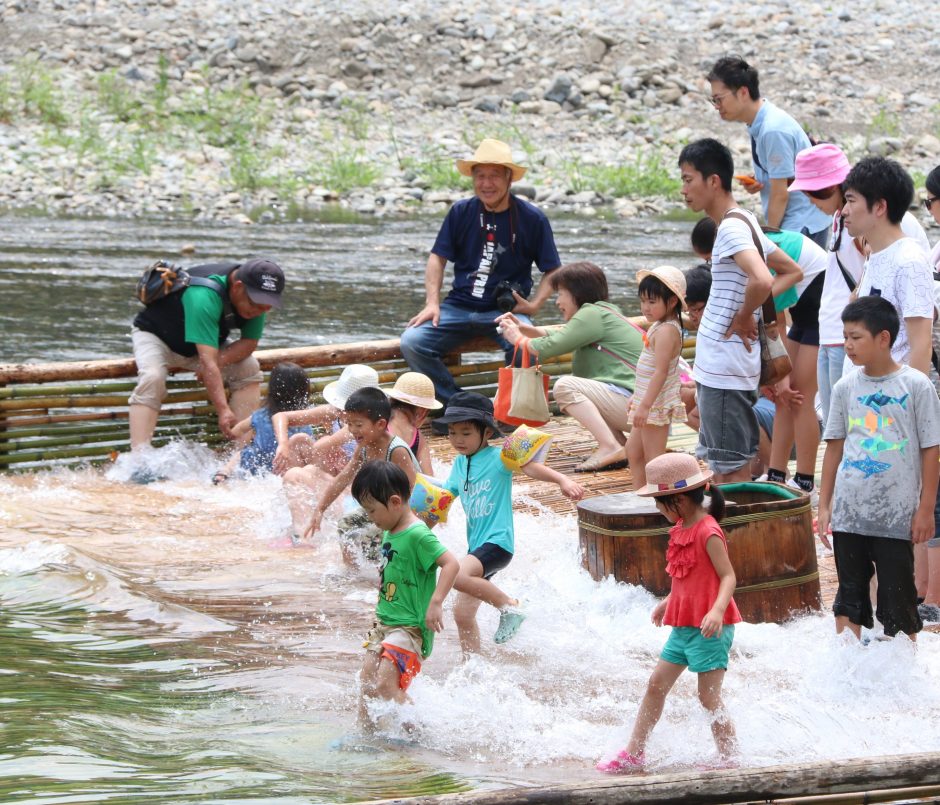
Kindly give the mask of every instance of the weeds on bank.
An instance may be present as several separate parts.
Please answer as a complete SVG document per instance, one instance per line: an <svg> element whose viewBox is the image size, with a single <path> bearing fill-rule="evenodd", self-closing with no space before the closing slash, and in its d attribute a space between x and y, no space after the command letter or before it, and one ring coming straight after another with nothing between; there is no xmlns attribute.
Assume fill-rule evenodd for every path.
<svg viewBox="0 0 940 805"><path fill-rule="evenodd" d="M629 197L674 196L681 186L671 162L665 160L660 151L647 153L638 153L633 161L614 165L585 164L578 158L568 160L562 165L566 181L574 192L589 190L615 197Z"/></svg>
<svg viewBox="0 0 940 805"><path fill-rule="evenodd" d="M334 192L341 194L357 188L368 187L381 177L381 171L368 159L362 149L336 153L311 166L311 179L317 183Z"/></svg>

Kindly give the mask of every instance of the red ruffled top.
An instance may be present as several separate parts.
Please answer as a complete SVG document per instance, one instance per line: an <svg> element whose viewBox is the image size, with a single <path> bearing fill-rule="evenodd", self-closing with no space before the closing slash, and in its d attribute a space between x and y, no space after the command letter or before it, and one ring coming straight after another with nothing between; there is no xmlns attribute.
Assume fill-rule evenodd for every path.
<svg viewBox="0 0 940 805"><path fill-rule="evenodd" d="M670 530L670 537L666 555L667 562L666 571L673 578L663 622L668 625L683 627L700 627L703 618L713 606L719 592L720 580L707 553L706 544L709 538L716 536L727 546L726 538L716 520L708 514L688 529L680 519ZM723 623L728 625L739 623L742 619L733 597L725 611Z"/></svg>

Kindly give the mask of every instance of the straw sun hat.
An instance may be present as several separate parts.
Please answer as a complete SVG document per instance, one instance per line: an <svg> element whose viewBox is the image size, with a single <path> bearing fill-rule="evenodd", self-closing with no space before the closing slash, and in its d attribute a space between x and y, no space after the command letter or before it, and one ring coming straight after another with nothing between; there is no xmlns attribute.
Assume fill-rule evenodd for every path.
<svg viewBox="0 0 940 805"><path fill-rule="evenodd" d="M710 470L703 471L694 457L684 453L665 453L651 460L646 466L647 484L636 491L636 495L658 497L686 492L704 485L710 480L713 474Z"/></svg>
<svg viewBox="0 0 940 805"><path fill-rule="evenodd" d="M665 265L659 266L651 270L640 270L637 274L637 283L641 282L646 276L653 276L658 279L678 297L682 309L686 311L687 307L685 300L686 288L686 281L684 273L679 269L672 266Z"/></svg>
<svg viewBox="0 0 940 805"><path fill-rule="evenodd" d="M479 165L497 165L511 168L511 181L517 181L523 177L527 169L513 162L511 147L502 141L488 138L482 141L471 158L467 160L463 159L456 160L456 167L459 173L465 176L472 177L473 168Z"/></svg>
<svg viewBox="0 0 940 805"><path fill-rule="evenodd" d="M358 390L369 387L379 388L379 379L377 371L368 365L353 364L344 368L338 380L332 382L326 385L322 392L323 396L330 405L342 409L349 397Z"/></svg>
<svg viewBox="0 0 940 805"><path fill-rule="evenodd" d="M415 372L406 372L398 377L392 389L385 390L388 397L421 408L432 410L440 409L444 405L435 399L435 391L433 383L426 375Z"/></svg>

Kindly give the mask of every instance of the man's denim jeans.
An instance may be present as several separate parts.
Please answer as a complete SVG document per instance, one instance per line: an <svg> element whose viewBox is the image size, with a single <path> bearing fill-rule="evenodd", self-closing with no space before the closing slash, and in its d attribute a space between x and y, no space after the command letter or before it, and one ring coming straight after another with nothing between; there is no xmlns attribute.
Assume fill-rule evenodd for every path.
<svg viewBox="0 0 940 805"><path fill-rule="evenodd" d="M440 307L440 320L437 328L427 321L416 327L408 327L401 336L401 351L411 370L427 375L433 380L438 399L445 403L458 389L442 357L473 338L485 336L493 340L506 354L507 365L512 360L513 346L496 332L495 319L502 313L498 310L474 311L445 300ZM528 316L518 315L519 322L530 323Z"/></svg>

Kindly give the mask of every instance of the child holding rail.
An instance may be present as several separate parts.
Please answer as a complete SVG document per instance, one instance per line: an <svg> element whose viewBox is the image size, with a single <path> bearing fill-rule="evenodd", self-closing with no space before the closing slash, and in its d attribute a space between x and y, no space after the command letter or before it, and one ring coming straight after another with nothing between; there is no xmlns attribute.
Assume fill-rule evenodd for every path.
<svg viewBox="0 0 940 805"><path fill-rule="evenodd" d="M448 439L457 453L450 475L444 486L456 497L460 497L466 515L469 552L460 562L461 569L454 586L460 595L453 610L464 656L480 651L480 635L475 616L482 602L489 603L500 612L499 626L494 636L495 643L502 643L512 638L526 617L517 600L510 597L490 580L513 559L514 535L512 508L512 471L503 462L500 449L488 444L489 439L499 433L491 400L477 393L460 391L452 396L440 421L448 426ZM522 467L522 472L533 478L557 484L565 496L577 501L585 494L581 486L536 460L531 460Z"/></svg>
<svg viewBox="0 0 940 805"><path fill-rule="evenodd" d="M862 627L874 627L869 582L877 574L877 614L887 637L903 631L913 641L922 627L914 578L914 545L926 542L934 536L934 510L938 485L940 446L940 398L924 373L896 362L892 350L901 327L898 312L888 299L878 296L864 296L846 306L842 313L847 357L859 368L842 376L833 389L824 437L826 441L818 513L818 532L825 547L831 547L827 532L831 521L838 587L833 606L838 634L847 628L859 639Z"/></svg>
<svg viewBox="0 0 940 805"><path fill-rule="evenodd" d="M662 266L638 272L641 311L652 325L644 337L645 345L637 364L635 393L629 401L628 422L632 428L624 451L632 472L634 488L638 489L646 484L645 467L649 461L665 452L671 422L686 422L686 409L680 394L681 379L678 366L682 347L681 310L685 308L686 281L683 272L671 266Z"/></svg>
<svg viewBox="0 0 940 805"><path fill-rule="evenodd" d="M363 644L366 652L361 672L360 723L366 729L374 726L368 710L369 700L377 698L403 703L410 683L432 651L434 634L443 630L443 602L452 587L459 570L459 562L414 514L409 505L411 484L407 475L402 469L387 461L371 461L362 466L352 482L352 495L363 508L374 525L382 530L382 552L380 592L376 609L376 619Z"/></svg>
<svg viewBox="0 0 940 805"><path fill-rule="evenodd" d="M666 556L667 571L672 578L671 593L653 609L651 618L655 625L668 624L673 628L650 679L627 746L612 759L598 763L596 767L601 772L616 774L642 770L646 763L645 750L648 738L661 716L666 697L686 667L698 675L698 699L712 716L711 730L723 764L730 764L736 742L734 727L722 705L721 690L734 634L734 625L742 620L732 597L737 581L728 556L726 540L718 522L724 514L725 502L719 488L707 485L712 471L702 471L693 456L671 452L653 459L646 468L648 483L636 494L653 497L660 513L672 524ZM708 511L703 506L705 491L711 493Z"/></svg>

